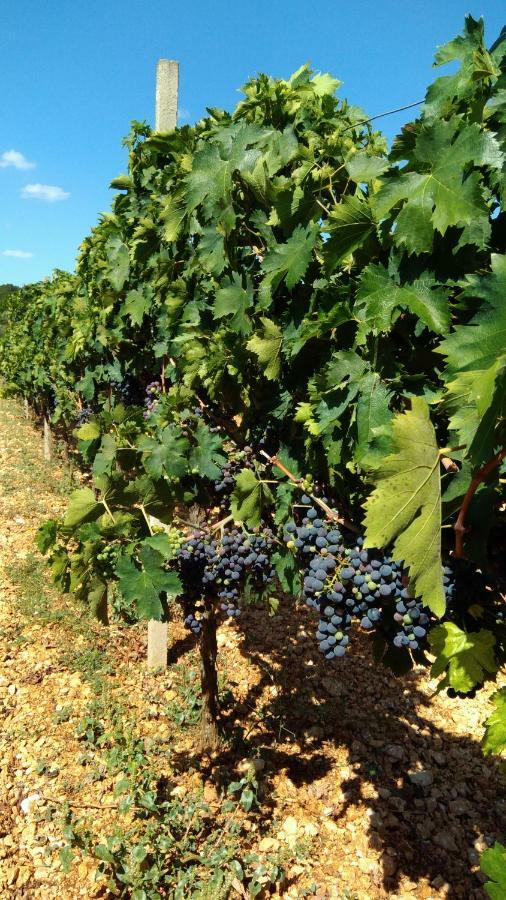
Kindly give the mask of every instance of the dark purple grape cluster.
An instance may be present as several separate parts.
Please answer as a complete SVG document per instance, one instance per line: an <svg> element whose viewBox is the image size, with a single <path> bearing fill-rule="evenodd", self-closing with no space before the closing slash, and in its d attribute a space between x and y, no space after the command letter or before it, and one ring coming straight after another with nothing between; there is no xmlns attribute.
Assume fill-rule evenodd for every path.
<svg viewBox="0 0 506 900"><path fill-rule="evenodd" d="M146 386L144 403L145 409L143 418L148 419L158 403L162 387L160 381L153 381Z"/></svg>
<svg viewBox="0 0 506 900"><path fill-rule="evenodd" d="M393 616L394 620L402 627L396 634L393 640L394 645L399 648L406 647L412 650L419 648L419 641L426 637L430 620L428 615L424 610L423 604L420 600L411 598L407 589L401 590L401 597L396 604L396 610Z"/></svg>
<svg viewBox="0 0 506 900"><path fill-rule="evenodd" d="M200 632L202 627L200 619L197 619L193 613L189 613L184 620L184 624L197 636Z"/></svg>
<svg viewBox="0 0 506 900"><path fill-rule="evenodd" d="M78 413L75 420L75 423L77 427L87 423L90 419L92 415L92 410L88 407L83 407Z"/></svg>
<svg viewBox="0 0 506 900"><path fill-rule="evenodd" d="M142 399L142 390L137 379L126 373L124 376L115 376L111 377L110 383L119 401L125 406L141 405Z"/></svg>
<svg viewBox="0 0 506 900"><path fill-rule="evenodd" d="M275 573L270 561L274 540L272 532L268 529L249 534L234 527L222 535L220 541L203 531L198 531L182 544L177 556L178 568L184 590L182 600L187 612L185 622L194 632L199 612L199 600L205 596L215 598L224 614L234 618L239 617L241 597L248 584L256 593L262 593L274 577Z"/></svg>
<svg viewBox="0 0 506 900"><path fill-rule="evenodd" d="M364 548L362 537L346 540L339 528L316 509L307 495L303 495L301 502L303 508L300 525L293 522L287 524L284 537L287 547L301 557L304 567L303 594L307 604L319 612L320 618L316 634L320 651L329 659L343 656L349 641L348 632L354 619L366 630L379 629L385 634L397 628L393 643L398 647L418 648L418 640L425 637L429 618L423 610L419 601L410 597L402 564L379 551Z"/></svg>
<svg viewBox="0 0 506 900"><path fill-rule="evenodd" d="M251 468L253 464L253 452L251 446L247 446L241 451L237 451L235 457L228 460L221 468L221 474L214 484L214 490L226 498L234 489L236 482L236 478L240 471L245 468Z"/></svg>

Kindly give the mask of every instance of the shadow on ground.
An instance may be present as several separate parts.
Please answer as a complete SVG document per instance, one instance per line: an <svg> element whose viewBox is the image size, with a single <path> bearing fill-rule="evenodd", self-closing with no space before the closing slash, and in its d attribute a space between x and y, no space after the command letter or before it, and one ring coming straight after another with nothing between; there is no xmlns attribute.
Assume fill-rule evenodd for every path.
<svg viewBox="0 0 506 900"><path fill-rule="evenodd" d="M206 775L226 785L237 757L259 754L266 762L262 816L267 822L276 805L268 779L282 771L295 787L298 809L317 804L337 826L335 836L336 856L342 851L340 829L344 827L351 807L361 808L362 821L357 821L357 837L365 832L365 845L381 856L381 872L376 884L382 896L397 892L402 876L417 884L424 877L436 887L447 883L447 898L485 897L478 875L470 870L479 860L478 849L495 840L504 840L506 800L506 781L497 760L484 758L478 740L454 733L452 717L472 708L473 700L442 698L431 700L427 674L419 669L399 679L373 662L368 637L357 635L352 649L344 659L327 663L318 653L312 635L315 623L311 612L282 603L280 610L281 622L267 617L262 609L248 608L241 618L239 652L258 669L259 678L242 699L230 678L234 700L222 713L226 736L225 749L210 763ZM195 756L182 754L177 763L181 768L199 764ZM265 703L265 688L275 688L277 696Z"/></svg>

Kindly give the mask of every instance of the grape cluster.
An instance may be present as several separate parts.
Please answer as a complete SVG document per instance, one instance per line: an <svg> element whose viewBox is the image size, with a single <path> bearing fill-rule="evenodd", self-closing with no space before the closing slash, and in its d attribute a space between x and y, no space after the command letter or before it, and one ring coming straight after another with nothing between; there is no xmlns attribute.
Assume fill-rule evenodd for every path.
<svg viewBox="0 0 506 900"><path fill-rule="evenodd" d="M104 579L108 580L113 577L117 553L113 544L104 544L101 548L96 557L97 563L97 567Z"/></svg>
<svg viewBox="0 0 506 900"><path fill-rule="evenodd" d="M422 602L418 599L411 598L406 588L401 591L401 597L396 604L396 610L393 616L394 620L401 626L401 630L397 632L393 639L394 646L399 648L406 647L412 650L419 648L419 641L426 637L429 623L429 616L424 610Z"/></svg>
<svg viewBox="0 0 506 900"><path fill-rule="evenodd" d="M76 426L79 427L84 424L88 422L92 415L92 410L88 407L83 407L78 413L76 417L75 422Z"/></svg>
<svg viewBox="0 0 506 900"><path fill-rule="evenodd" d="M110 382L111 386L114 390L120 401L126 406L139 405L142 399L142 391L137 380L132 376L127 374L123 376L113 376Z"/></svg>
<svg viewBox="0 0 506 900"><path fill-rule="evenodd" d="M143 418L148 419L155 408L158 402L161 391L161 383L158 381L153 381L146 386L144 403L145 409Z"/></svg>
<svg viewBox="0 0 506 900"><path fill-rule="evenodd" d="M274 542L273 533L268 529L249 534L233 527L218 540L203 531L197 531L181 545L177 556L179 573L184 587L183 604L186 611L185 624L196 633L202 608L200 601L203 596L215 598L224 614L231 617L239 617L241 596L248 582L257 593L262 592L274 577L275 571L269 563Z"/></svg>
<svg viewBox="0 0 506 900"><path fill-rule="evenodd" d="M288 548L300 556L304 564L303 594L307 604L319 612L320 618L316 634L319 648L328 660L343 656L349 641L348 632L354 619L358 619L362 628L369 630L381 627L384 633L395 631L394 646L417 649L419 639L425 637L428 618L419 601L410 597L401 563L378 551L364 548L362 537L347 541L338 527L327 519L323 519L307 495L303 495L301 502L303 507L301 523L289 522L285 529L285 541Z"/></svg>
<svg viewBox="0 0 506 900"><path fill-rule="evenodd" d="M232 492L235 486L237 474L244 468L251 468L253 464L253 452L251 446L247 446L241 451L237 451L234 458L228 460L221 468L221 474L214 484L214 490L220 495L227 496Z"/></svg>

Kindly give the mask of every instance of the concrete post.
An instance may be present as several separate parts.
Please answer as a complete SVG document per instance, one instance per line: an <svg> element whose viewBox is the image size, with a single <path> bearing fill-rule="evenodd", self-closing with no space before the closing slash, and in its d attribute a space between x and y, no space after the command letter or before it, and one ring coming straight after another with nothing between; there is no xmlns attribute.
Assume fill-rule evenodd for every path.
<svg viewBox="0 0 506 900"><path fill-rule="evenodd" d="M160 59L157 64L156 81L156 112L155 125L156 131L162 132L175 130L177 123L179 64L175 60ZM168 630L167 624L156 620L149 620L148 625L148 637L147 668L152 669L167 669Z"/></svg>
<svg viewBox="0 0 506 900"><path fill-rule="evenodd" d="M157 64L156 83L156 114L155 125L156 131L163 132L174 130L177 124L178 92L179 72L179 65L177 61L165 59L160 59Z"/></svg>
<svg viewBox="0 0 506 900"><path fill-rule="evenodd" d="M49 422L46 416L44 416L43 429L43 457L45 461L50 461L52 456L51 449L51 430Z"/></svg>

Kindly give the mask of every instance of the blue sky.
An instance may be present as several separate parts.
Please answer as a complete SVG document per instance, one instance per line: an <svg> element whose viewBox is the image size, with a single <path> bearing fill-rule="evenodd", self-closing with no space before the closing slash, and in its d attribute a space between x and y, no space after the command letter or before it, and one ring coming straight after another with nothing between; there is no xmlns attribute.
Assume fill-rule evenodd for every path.
<svg viewBox="0 0 506 900"><path fill-rule="evenodd" d="M461 32L465 13L485 17L488 43L493 43L506 19L506 9L502 0L473 0L472 5L455 0L402 3L391 0L285 0L170 2L166 0L45 0L19 0L2 6L0 42L0 82L2 86L2 112L0 124L0 282L24 283L42 278L56 268L73 269L78 245L110 203L109 181L125 169L125 151L121 143L133 118L153 123L155 67L160 56L180 60L180 108L183 121L196 121L208 106L232 108L239 98L237 90L250 76L260 71L286 78L307 60L319 71L330 72L344 82L340 94L372 115L420 99L433 76L432 61L435 47ZM382 128L391 138L410 112L382 119Z"/></svg>

